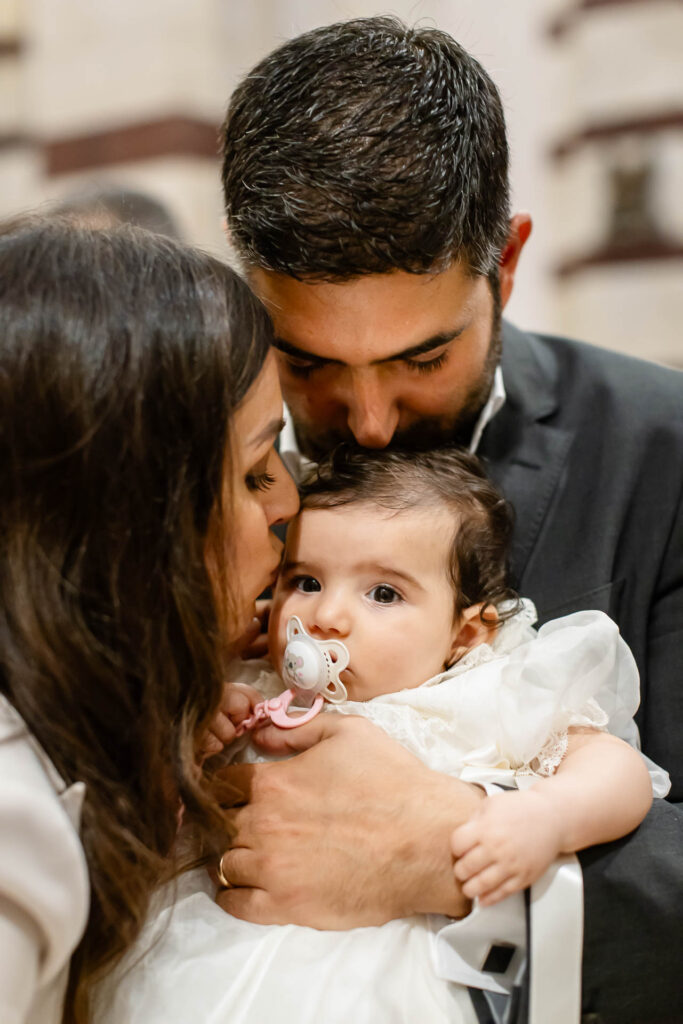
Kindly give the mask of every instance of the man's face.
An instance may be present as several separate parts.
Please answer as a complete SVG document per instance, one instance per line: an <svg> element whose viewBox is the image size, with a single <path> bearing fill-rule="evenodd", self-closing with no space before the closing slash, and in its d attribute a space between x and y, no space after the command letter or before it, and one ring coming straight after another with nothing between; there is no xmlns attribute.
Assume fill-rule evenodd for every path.
<svg viewBox="0 0 683 1024"><path fill-rule="evenodd" d="M490 285L486 277L470 277L459 262L441 273L418 275L403 272L369 275L341 283L299 281L280 273L258 269L251 272L251 284L266 305L274 322L278 365L284 397L293 419L302 453L316 460L342 440L354 440L366 448L383 448L391 443L408 447L427 447L446 440L468 443L476 419L489 394L494 371L500 355L500 315L495 309Z"/></svg>

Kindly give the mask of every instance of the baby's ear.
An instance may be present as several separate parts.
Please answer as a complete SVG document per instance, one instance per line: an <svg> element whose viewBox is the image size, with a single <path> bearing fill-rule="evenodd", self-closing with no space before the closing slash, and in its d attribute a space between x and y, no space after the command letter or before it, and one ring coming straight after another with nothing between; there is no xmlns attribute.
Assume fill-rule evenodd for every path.
<svg viewBox="0 0 683 1024"><path fill-rule="evenodd" d="M492 604L486 605L479 603L465 608L454 628L453 637L448 668L465 655L468 650L491 639L498 625L498 614L496 609ZM484 608L486 609L482 620L481 612Z"/></svg>

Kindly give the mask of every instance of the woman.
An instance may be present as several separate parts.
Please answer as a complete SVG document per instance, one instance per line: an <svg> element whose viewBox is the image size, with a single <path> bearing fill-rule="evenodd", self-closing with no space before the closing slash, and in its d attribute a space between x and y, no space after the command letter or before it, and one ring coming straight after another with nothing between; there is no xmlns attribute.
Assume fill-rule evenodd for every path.
<svg viewBox="0 0 683 1024"><path fill-rule="evenodd" d="M219 807L196 770L198 748L220 700L226 662L253 617L255 598L275 575L280 547L268 528L296 511L297 497L272 445L280 426L281 403L266 314L241 281L220 262L161 238L127 228L94 232L56 221L26 220L0 228L0 880L0 1019L6 1024L85 1023L91 986L131 944L141 928L153 887L180 867L174 845L181 805L210 850L226 847Z"/></svg>

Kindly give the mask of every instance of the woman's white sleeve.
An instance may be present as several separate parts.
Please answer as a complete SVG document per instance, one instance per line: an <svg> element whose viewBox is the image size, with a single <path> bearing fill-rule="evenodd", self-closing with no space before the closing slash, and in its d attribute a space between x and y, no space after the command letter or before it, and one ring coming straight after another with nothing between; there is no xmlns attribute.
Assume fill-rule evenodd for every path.
<svg viewBox="0 0 683 1024"><path fill-rule="evenodd" d="M7 897L0 896L0 1018L4 1024L23 1024L37 988L41 945L41 935L34 922Z"/></svg>
<svg viewBox="0 0 683 1024"><path fill-rule="evenodd" d="M28 780L4 777L0 782L0 1020L4 1022L23 1022L38 990L50 984L67 964L80 939L87 919L89 900L88 872L80 840L56 793L28 784Z"/></svg>

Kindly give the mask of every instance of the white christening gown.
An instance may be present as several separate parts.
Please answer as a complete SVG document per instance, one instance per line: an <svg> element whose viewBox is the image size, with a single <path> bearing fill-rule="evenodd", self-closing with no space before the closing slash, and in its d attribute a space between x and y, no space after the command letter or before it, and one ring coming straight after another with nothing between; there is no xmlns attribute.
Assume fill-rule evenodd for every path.
<svg viewBox="0 0 683 1024"><path fill-rule="evenodd" d="M139 941L97 995L93 1024L296 1024L418 1024L477 1024L466 989L437 976L433 958L435 923L427 915L341 932L323 931L297 926L262 926L230 917L214 903L215 890L204 870L181 877L174 906L162 893ZM570 725L606 728L637 746L637 731L631 719L638 705L638 676L635 664L614 623L599 611L579 612L532 630L536 612L526 600L521 610L501 626L492 642L473 649L452 668L415 689L384 695L364 703L350 702L335 706L334 712L366 716L435 770L467 780L515 785L521 775L551 775L564 755ZM266 662L248 664L244 677L269 697L281 691L282 685ZM655 795L663 795L669 787L667 774L650 765ZM252 747L245 747L236 759L261 760Z"/></svg>

